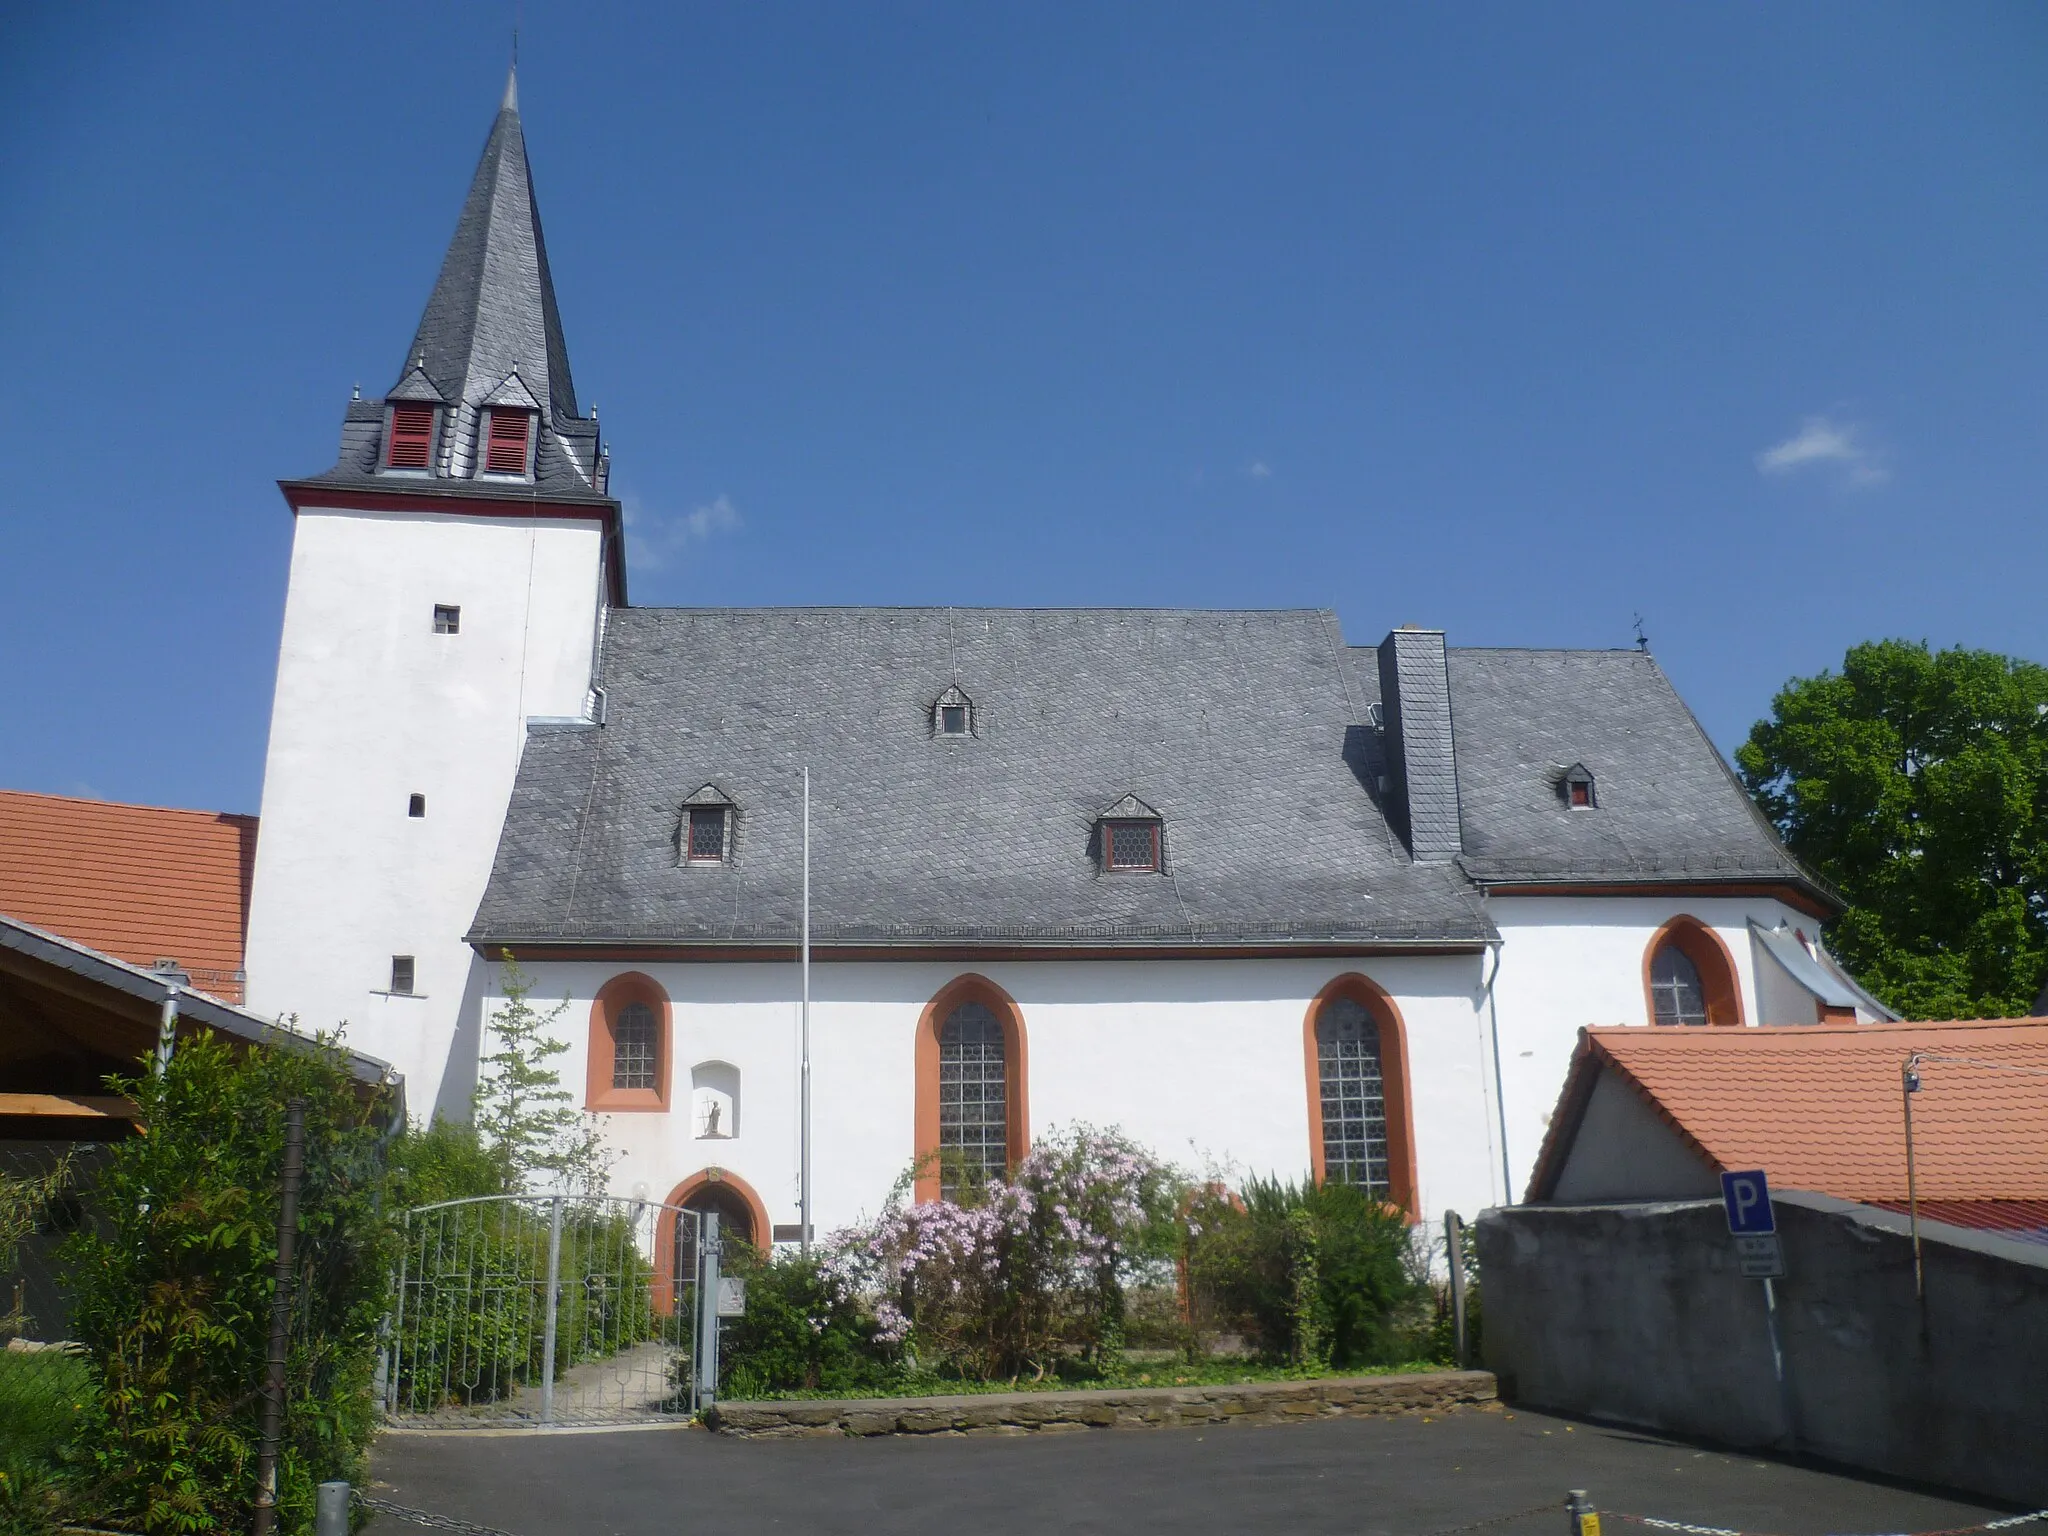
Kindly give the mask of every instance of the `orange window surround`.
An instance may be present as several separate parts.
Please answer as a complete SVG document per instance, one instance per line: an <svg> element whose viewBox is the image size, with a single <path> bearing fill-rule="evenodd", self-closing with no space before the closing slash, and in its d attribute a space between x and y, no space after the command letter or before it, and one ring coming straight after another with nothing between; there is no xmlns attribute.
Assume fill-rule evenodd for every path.
<svg viewBox="0 0 2048 1536"><path fill-rule="evenodd" d="M1367 976L1351 972L1333 979L1319 992L1306 1011L1303 1030L1311 1171L1318 1184L1327 1177L1317 1023L1326 1002L1347 997L1364 1006L1377 1024L1386 1126L1389 1203L1401 1209L1411 1224L1419 1219L1416 1207L1417 1178L1405 1023L1392 998Z"/></svg>
<svg viewBox="0 0 2048 1536"><path fill-rule="evenodd" d="M1668 943L1689 959L1700 978L1709 1026L1739 1026L1744 1022L1741 997L1732 956L1718 934L1701 920L1684 914L1670 919L1652 937L1642 954L1642 978L1646 1009L1644 1019L1654 1025L1657 1015L1651 974L1654 957Z"/></svg>
<svg viewBox="0 0 2048 1536"><path fill-rule="evenodd" d="M611 978L599 991L591 1007L586 1083L586 1110L608 1112L662 1112L668 1110L672 1069L670 1001L658 982L643 973L629 972ZM653 1014L654 1026L652 1087L615 1087L615 1069L619 1062L618 1026L627 1009L638 1003Z"/></svg>
<svg viewBox="0 0 2048 1536"><path fill-rule="evenodd" d="M1021 1010L1007 992L985 977L968 973L947 984L926 1005L918 1021L914 1052L914 1145L918 1168L913 1195L920 1204L940 1198L940 1171L936 1163L940 1144L940 1029L953 1010L968 1001L979 1002L991 1011L1002 1026L1005 1060L1007 1157L1013 1165L1029 1151L1027 1038Z"/></svg>

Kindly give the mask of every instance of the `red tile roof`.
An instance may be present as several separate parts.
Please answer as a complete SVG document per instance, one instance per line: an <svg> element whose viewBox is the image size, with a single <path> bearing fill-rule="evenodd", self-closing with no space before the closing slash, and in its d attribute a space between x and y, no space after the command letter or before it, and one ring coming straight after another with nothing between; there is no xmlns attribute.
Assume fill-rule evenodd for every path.
<svg viewBox="0 0 2048 1536"><path fill-rule="evenodd" d="M1674 1128L1719 1171L1763 1167L1773 1184L1861 1202L1890 1204L1908 1199L1902 1068L1909 1055L1923 1053L1912 1111L1917 1196L1924 1202L2048 1201L2048 1018L1814 1027L1798 1026L1698 1029L1615 1026L1585 1029L1530 1185L1529 1199L1549 1198L1600 1070L1614 1070L1636 1087Z"/></svg>
<svg viewBox="0 0 2048 1536"><path fill-rule="evenodd" d="M0 790L0 912L137 965L148 967L159 959L174 959L191 975L193 986L231 1002L240 1002L248 898L256 846L257 817L222 813L160 808Z"/></svg>

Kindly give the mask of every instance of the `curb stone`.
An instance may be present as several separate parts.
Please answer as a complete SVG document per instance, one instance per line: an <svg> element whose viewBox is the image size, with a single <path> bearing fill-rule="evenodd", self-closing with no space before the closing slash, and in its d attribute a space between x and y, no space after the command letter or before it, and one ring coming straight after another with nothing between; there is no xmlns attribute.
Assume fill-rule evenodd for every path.
<svg viewBox="0 0 2048 1536"><path fill-rule="evenodd" d="M1328 1417L1381 1417L1422 1412L1453 1412L1496 1402L1496 1378L1486 1371L1440 1371L1391 1376L1339 1377L1327 1380L967 1395L895 1399L814 1400L718 1403L706 1416L710 1428L740 1438L769 1438L829 1434L863 1437L894 1435L1049 1433L1101 1428L1145 1428L1206 1424L1299 1422Z"/></svg>

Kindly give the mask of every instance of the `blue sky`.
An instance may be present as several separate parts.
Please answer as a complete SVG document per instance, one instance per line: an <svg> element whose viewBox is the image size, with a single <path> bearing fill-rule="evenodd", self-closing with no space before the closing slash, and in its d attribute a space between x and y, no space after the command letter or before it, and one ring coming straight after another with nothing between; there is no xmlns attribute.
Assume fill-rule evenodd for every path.
<svg viewBox="0 0 2048 1536"><path fill-rule="evenodd" d="M579 391L598 403L633 521L632 592L641 603L1330 605L1358 643L1405 622L1446 627L1454 644L1627 645L1640 611L1655 651L1721 745L1732 749L1784 679L1834 663L1854 640L1892 634L2048 657L2048 9L2036 4L1245 6L599 6L523 0L521 104ZM513 3L13 7L0 30L0 690L0 786L255 810L292 524L273 481L331 464L348 389L394 383L501 91Z"/></svg>

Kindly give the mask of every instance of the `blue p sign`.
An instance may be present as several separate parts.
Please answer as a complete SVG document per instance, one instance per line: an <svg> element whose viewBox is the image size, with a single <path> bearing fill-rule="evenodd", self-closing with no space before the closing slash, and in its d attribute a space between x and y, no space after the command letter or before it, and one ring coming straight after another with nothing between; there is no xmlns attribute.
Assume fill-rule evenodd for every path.
<svg viewBox="0 0 2048 1536"><path fill-rule="evenodd" d="M1726 1213L1730 1232L1739 1235L1769 1234L1775 1232L1775 1221L1765 1172L1760 1170L1737 1172L1723 1172L1720 1176Z"/></svg>

